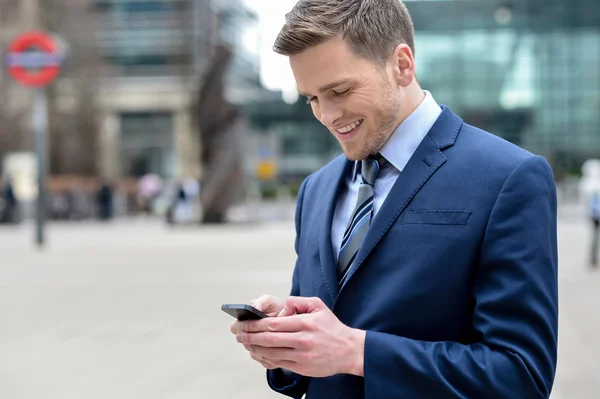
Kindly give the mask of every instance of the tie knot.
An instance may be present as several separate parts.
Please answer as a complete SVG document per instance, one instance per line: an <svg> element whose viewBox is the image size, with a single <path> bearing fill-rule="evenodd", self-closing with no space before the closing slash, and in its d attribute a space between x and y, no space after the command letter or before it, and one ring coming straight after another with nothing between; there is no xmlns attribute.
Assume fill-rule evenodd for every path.
<svg viewBox="0 0 600 399"><path fill-rule="evenodd" d="M382 168L388 163L388 162L386 158L382 155L380 153L376 153L376 154L369 156L368 159L373 159L377 161L381 169Z"/></svg>
<svg viewBox="0 0 600 399"><path fill-rule="evenodd" d="M363 179L363 183L370 184L368 185L374 186L376 180L380 170L384 163L386 159L378 153L365 159L361 161L361 174Z"/></svg>

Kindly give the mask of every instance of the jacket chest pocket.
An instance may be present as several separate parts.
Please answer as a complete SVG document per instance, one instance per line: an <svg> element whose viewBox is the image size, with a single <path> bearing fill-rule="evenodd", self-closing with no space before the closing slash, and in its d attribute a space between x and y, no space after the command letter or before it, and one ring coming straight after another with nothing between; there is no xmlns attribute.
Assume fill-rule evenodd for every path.
<svg viewBox="0 0 600 399"><path fill-rule="evenodd" d="M453 225L462 226L466 225L471 216L471 212L462 210L409 210L404 213L401 220L401 224L405 225L409 224L426 225Z"/></svg>

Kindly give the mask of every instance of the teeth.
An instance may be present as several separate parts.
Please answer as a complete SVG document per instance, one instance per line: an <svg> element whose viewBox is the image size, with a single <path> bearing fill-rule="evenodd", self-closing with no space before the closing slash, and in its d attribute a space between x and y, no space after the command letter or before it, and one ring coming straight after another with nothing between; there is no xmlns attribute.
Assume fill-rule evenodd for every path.
<svg viewBox="0 0 600 399"><path fill-rule="evenodd" d="M355 122L345 127L336 130L340 133L344 133L342 134L348 133L353 130L357 127L362 123L362 120L360 120Z"/></svg>

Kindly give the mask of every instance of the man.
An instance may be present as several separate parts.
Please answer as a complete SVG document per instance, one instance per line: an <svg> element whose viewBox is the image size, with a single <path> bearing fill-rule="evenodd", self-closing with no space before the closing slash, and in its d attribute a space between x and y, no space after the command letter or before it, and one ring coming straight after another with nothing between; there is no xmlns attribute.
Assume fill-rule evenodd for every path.
<svg viewBox="0 0 600 399"><path fill-rule="evenodd" d="M17 218L17 214L18 202L15 194L13 185L11 177L6 177L4 186L2 189L3 193L0 193L0 205L2 205L0 208L0 223L14 223L18 222Z"/></svg>
<svg viewBox="0 0 600 399"><path fill-rule="evenodd" d="M597 267L598 249L598 241L600 238L600 193L595 192L591 194L588 207L589 207L589 217L591 220L593 226L592 243L591 248L590 265L593 269Z"/></svg>
<svg viewBox="0 0 600 399"><path fill-rule="evenodd" d="M582 200L586 210L587 216L591 222L592 230L590 260L590 267L597 268L598 258L598 246L600 238L600 161L595 159L590 159L583 164L581 170L582 176L579 182L579 195Z"/></svg>
<svg viewBox="0 0 600 399"><path fill-rule="evenodd" d="M406 8L399 0L300 0L289 14L275 44L275 51L288 56L300 92L306 96L316 117L336 136L345 154L306 179L299 192L296 216L296 250L298 256L292 279L291 297L286 300L265 296L250 303L274 317L256 321L234 323L231 328L236 337L266 369L270 388L292 397L325 398L549 398L555 374L557 343L557 276L556 193L551 169L544 159L465 123L420 87L415 74L413 26Z"/></svg>

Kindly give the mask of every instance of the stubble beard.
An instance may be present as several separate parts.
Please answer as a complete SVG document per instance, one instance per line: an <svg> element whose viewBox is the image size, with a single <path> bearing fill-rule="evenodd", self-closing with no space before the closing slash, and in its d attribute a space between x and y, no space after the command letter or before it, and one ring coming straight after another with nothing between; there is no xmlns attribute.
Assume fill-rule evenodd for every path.
<svg viewBox="0 0 600 399"><path fill-rule="evenodd" d="M380 105L380 109L384 109L383 118L375 129L375 130L366 132L365 137L365 142L363 148L352 153L345 152L348 159L355 161L365 159L375 154L380 151L390 137L397 126L397 120L400 109L400 100L392 94L390 90L385 90Z"/></svg>

